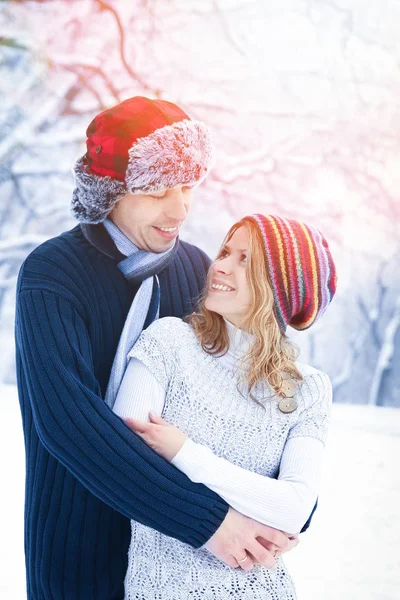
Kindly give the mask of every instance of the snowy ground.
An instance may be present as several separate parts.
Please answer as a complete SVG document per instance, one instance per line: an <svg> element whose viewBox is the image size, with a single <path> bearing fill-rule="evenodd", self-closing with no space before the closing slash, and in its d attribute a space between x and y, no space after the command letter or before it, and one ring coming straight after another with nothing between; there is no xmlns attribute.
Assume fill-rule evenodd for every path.
<svg viewBox="0 0 400 600"><path fill-rule="evenodd" d="M298 586L298 600L398 600L400 581L400 548L399 535L400 471L397 462L400 452L400 409L365 407L346 405L334 405L333 422L327 450L324 479L320 495L320 506L314 518L312 528L301 537L301 544L285 559ZM14 387L2 387L0 414L0 455L2 460L1 473L5 482L0 502L0 597L9 600L24 600L23 521L24 455L19 410Z"/></svg>

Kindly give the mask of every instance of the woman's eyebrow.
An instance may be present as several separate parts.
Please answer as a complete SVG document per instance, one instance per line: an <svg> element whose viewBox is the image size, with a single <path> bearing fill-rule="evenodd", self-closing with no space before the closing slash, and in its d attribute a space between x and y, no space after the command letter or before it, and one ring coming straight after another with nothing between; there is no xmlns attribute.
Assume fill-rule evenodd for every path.
<svg viewBox="0 0 400 600"><path fill-rule="evenodd" d="M233 250L239 252L247 252L248 250L248 248L243 249L239 248L231 248L233 247L229 246L229 243L222 245L222 250L228 250L232 251Z"/></svg>

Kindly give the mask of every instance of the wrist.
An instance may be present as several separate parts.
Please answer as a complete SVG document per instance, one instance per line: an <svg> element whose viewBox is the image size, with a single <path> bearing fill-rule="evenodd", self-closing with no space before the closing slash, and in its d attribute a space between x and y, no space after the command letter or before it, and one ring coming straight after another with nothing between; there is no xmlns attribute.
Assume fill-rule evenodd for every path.
<svg viewBox="0 0 400 600"><path fill-rule="evenodd" d="M179 449L171 460L171 463L179 468L178 464L179 465L180 465L184 459L184 457L189 446L191 441L189 437L185 435L185 439L183 443L180 447Z"/></svg>

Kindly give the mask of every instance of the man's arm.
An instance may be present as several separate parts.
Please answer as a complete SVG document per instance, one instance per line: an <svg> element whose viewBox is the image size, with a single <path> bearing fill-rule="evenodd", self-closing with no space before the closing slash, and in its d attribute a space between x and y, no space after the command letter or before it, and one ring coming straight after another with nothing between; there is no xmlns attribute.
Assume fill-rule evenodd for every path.
<svg viewBox="0 0 400 600"><path fill-rule="evenodd" d="M93 373L90 342L84 319L72 302L50 292L39 290L22 290L19 295L17 307L16 337L31 402L35 427L42 443L87 489L110 506L130 518L196 547L203 545L217 530L227 514L228 505L213 492L204 486L192 483L186 476L155 453L106 406L101 396L100 387Z"/></svg>

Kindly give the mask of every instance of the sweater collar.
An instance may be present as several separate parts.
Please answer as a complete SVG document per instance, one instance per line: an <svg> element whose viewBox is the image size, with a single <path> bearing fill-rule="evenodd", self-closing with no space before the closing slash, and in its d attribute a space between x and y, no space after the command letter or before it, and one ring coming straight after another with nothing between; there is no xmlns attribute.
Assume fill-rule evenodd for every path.
<svg viewBox="0 0 400 600"><path fill-rule="evenodd" d="M81 230L86 240L100 252L108 257L118 261L121 261L125 259L125 255L120 252L109 234L102 223L98 224L92 224L80 223Z"/></svg>
<svg viewBox="0 0 400 600"><path fill-rule="evenodd" d="M255 335L247 332L237 327L225 318L223 319L227 327L229 338L229 349L225 356L231 364L233 364L242 359L246 355L255 339Z"/></svg>

